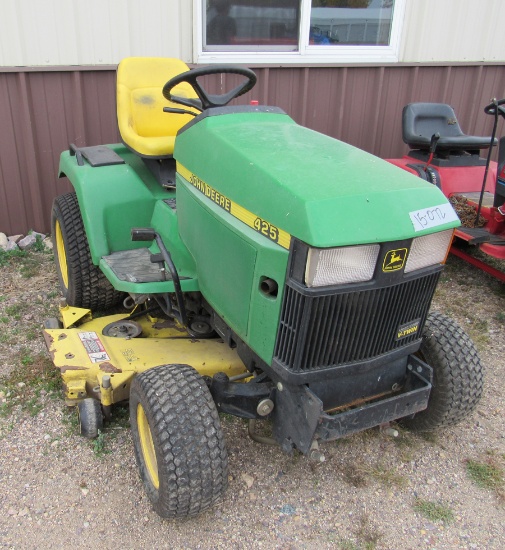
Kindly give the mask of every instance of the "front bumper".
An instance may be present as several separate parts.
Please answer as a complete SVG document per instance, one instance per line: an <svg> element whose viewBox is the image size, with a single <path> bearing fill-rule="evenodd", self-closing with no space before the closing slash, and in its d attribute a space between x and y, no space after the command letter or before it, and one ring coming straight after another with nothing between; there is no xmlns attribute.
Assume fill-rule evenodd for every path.
<svg viewBox="0 0 505 550"><path fill-rule="evenodd" d="M395 420L413 415L427 408L432 385L432 368L412 354L408 359L407 376L402 391L335 414L323 412L323 402L306 386L298 386L277 392L274 414L274 437L287 453L295 447L305 454L309 453L314 441L330 441Z"/></svg>

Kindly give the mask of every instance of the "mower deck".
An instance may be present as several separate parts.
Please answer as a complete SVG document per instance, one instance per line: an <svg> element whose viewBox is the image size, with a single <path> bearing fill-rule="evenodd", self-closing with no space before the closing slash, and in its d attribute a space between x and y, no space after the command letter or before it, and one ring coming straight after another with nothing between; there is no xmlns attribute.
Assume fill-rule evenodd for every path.
<svg viewBox="0 0 505 550"><path fill-rule="evenodd" d="M99 400L105 407L128 399L131 381L135 375L153 367L166 364L190 364L203 376L212 376L217 372L225 372L229 377L247 372L237 353L219 339L196 339L187 336L187 332L172 322L151 320L145 317L136 321L143 331L139 337L117 337L104 335L103 331L108 325L126 319L124 313L86 321L77 328L55 329L44 329L44 335L47 346L56 367L60 369L64 385L65 398L67 405L74 405L86 397L92 397ZM72 310L78 308L67 308L67 317Z"/></svg>

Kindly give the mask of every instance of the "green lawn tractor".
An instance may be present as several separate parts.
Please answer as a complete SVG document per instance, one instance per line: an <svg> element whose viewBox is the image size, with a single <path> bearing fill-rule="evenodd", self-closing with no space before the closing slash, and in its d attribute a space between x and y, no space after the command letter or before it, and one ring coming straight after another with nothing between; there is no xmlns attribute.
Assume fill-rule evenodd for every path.
<svg viewBox="0 0 505 550"><path fill-rule="evenodd" d="M111 415L114 404L129 401L132 436L140 474L153 507L161 517L188 518L211 508L227 487L227 455L218 412L249 419L252 439L274 443L286 453L299 452L315 460L324 461L323 442L398 420L413 429L428 430L457 423L474 409L482 393L483 371L474 345L454 322L439 313L428 312L459 219L439 189L390 164L349 145L300 126L278 107L227 104L253 87L257 78L251 70L230 65L190 70L179 60L159 58L128 58L120 63L117 74L117 112L122 144L78 148L73 145L61 157L59 175L68 177L75 191L54 199L52 223L56 264L64 297L60 319L47 320L44 334L55 365L61 370L67 404L78 406L81 434L94 438ZM228 82L227 93L209 94L209 84ZM259 435L257 422L269 420L271 435Z"/></svg>

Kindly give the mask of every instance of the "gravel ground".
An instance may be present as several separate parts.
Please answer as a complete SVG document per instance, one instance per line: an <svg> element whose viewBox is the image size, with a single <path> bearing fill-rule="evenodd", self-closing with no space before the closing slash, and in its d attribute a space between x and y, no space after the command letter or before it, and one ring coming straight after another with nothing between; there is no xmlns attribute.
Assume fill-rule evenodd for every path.
<svg viewBox="0 0 505 550"><path fill-rule="evenodd" d="M288 457L276 449L250 441L244 421L224 416L222 420L230 457L230 485L224 501L211 511L195 519L179 522L161 520L150 508L137 473L125 408L115 408L116 418L99 441L91 442L78 436L76 418L63 403L39 333L43 318L54 315L58 298L56 278L49 254L32 253L27 257L13 258L0 264L0 481L0 548L148 548L413 549L501 549L505 547L505 513L503 479L505 460L504 412L504 366L505 286L452 257L436 296L434 308L453 316L477 342L486 371L485 394L475 413L458 426L425 437L402 430L396 439L376 428L323 446L327 461L317 466L301 456ZM478 485L468 475L469 465L476 465L489 476Z"/></svg>

